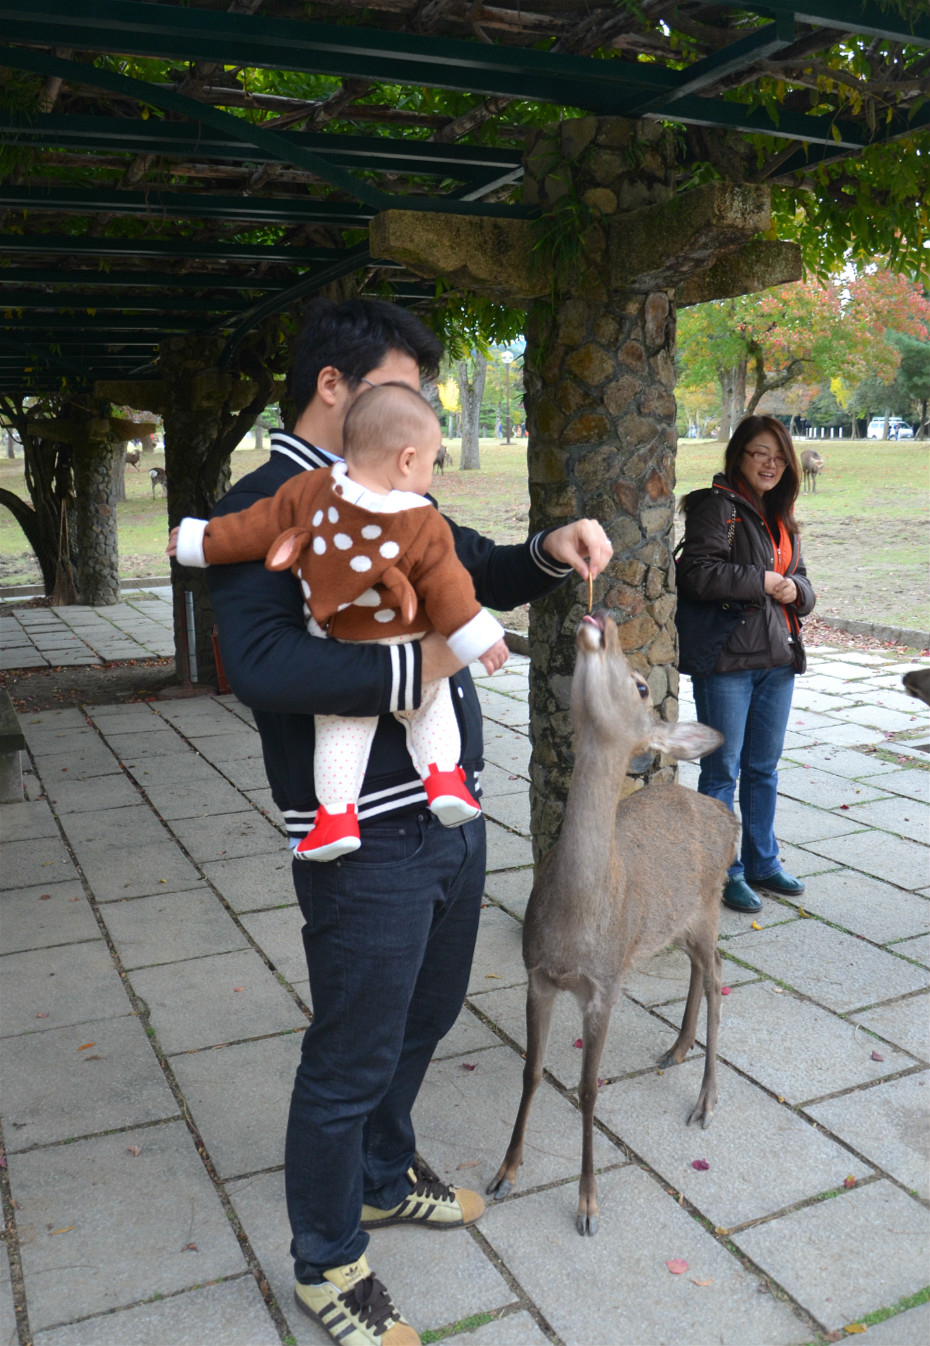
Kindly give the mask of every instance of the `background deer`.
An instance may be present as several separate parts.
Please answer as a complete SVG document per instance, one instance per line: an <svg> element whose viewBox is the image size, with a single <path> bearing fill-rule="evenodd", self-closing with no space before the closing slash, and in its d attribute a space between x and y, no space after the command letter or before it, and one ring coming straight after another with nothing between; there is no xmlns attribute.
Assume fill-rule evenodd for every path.
<svg viewBox="0 0 930 1346"><path fill-rule="evenodd" d="M818 451L811 449L802 451L801 457L802 475L803 473L802 484L804 489L816 493L816 477L825 469L825 461Z"/></svg>
<svg viewBox="0 0 930 1346"><path fill-rule="evenodd" d="M125 462L138 470L141 454L141 447L127 448L125 454Z"/></svg>
<svg viewBox="0 0 930 1346"><path fill-rule="evenodd" d="M155 487L160 485L163 497L167 497L167 478L165 469L157 467L151 467L149 472L152 488L152 497L155 498Z"/></svg>
<svg viewBox="0 0 930 1346"><path fill-rule="evenodd" d="M579 1094L583 1123L582 1168L576 1226L580 1234L596 1233L598 1208L593 1163L593 1118L597 1092L597 1071L613 1005L627 969L673 942L685 948L692 962L689 991L678 1039L658 1064L680 1063L693 1044L702 994L708 1002L705 1065L699 1097L687 1120L709 1125L716 1101L716 1047L720 1010L720 959L716 946L720 902L727 871L734 857L738 823L722 803L675 784L656 784L619 799L631 757L649 747L678 758L696 758L713 751L723 741L719 732L699 724L663 724L653 714L647 684L626 664L615 623L601 612L584 618L577 631L578 654L572 684L571 711L575 737L575 763L560 838L539 870L526 912L522 951L528 973L526 1062L521 1100L507 1155L487 1191L503 1196L510 1190L522 1160L526 1121L540 1079L556 993L572 991L583 1010L583 1053Z"/></svg>
<svg viewBox="0 0 930 1346"><path fill-rule="evenodd" d="M435 461L435 466L443 476L446 465L452 467L453 463L452 455L444 445L441 445Z"/></svg>

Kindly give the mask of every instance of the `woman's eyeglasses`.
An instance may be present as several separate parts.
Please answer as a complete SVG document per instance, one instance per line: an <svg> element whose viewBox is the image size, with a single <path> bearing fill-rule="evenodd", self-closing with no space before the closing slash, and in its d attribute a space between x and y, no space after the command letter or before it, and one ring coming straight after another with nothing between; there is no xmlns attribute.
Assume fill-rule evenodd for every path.
<svg viewBox="0 0 930 1346"><path fill-rule="evenodd" d="M745 453L755 461L758 465L769 464L773 464L778 467L783 468L787 466L787 460L781 456L777 456L765 451L757 451L745 450Z"/></svg>

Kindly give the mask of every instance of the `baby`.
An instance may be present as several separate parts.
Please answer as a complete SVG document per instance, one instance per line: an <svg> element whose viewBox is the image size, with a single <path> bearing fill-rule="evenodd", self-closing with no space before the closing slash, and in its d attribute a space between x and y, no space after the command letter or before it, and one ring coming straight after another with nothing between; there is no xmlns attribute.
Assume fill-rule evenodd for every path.
<svg viewBox="0 0 930 1346"><path fill-rule="evenodd" d="M186 517L171 533L167 552L182 564L199 567L264 558L269 570L291 569L301 583L309 632L347 641L407 642L439 630L463 664L479 658L489 674L504 665L508 653L501 626L476 600L471 577L456 557L451 528L426 497L442 438L438 418L422 395L403 384L388 383L363 391L350 408L344 424L344 461L292 477L275 494L243 511L206 522ZM313 826L296 848L297 858L330 861L361 846L356 809L378 718L319 715L315 717L314 780L319 804ZM448 679L424 685L419 709L394 713L405 726L408 751L425 788L429 807L445 826L458 826L480 815L480 807L467 788L459 762L460 737Z"/></svg>

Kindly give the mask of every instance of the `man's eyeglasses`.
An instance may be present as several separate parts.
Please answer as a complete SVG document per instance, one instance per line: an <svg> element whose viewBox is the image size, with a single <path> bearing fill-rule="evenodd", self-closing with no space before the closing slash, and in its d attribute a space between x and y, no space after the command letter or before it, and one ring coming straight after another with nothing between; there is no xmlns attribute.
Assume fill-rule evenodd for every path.
<svg viewBox="0 0 930 1346"><path fill-rule="evenodd" d="M765 451L755 451L745 450L746 454L754 460L758 465L769 464L773 464L779 468L783 468L787 466L787 460L781 456L777 456Z"/></svg>

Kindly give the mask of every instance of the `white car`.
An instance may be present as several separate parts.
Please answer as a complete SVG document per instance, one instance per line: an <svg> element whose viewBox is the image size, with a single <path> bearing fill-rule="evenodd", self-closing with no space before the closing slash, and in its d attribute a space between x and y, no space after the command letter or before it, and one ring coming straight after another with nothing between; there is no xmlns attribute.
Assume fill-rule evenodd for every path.
<svg viewBox="0 0 930 1346"><path fill-rule="evenodd" d="M899 417L888 417L887 439L913 439L913 428ZM884 436L885 417L874 417L869 423L867 429L867 439L880 439Z"/></svg>

